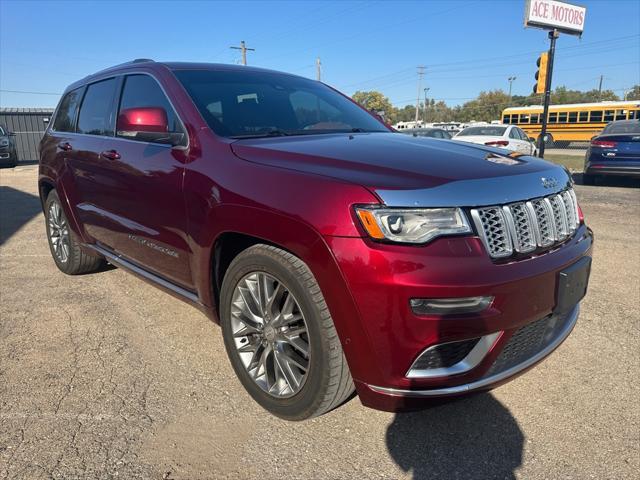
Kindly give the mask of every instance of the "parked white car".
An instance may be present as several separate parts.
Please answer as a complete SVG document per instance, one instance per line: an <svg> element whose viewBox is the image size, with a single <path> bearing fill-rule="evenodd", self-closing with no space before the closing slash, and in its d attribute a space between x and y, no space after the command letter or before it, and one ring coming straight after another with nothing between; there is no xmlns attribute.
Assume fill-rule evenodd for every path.
<svg viewBox="0 0 640 480"><path fill-rule="evenodd" d="M457 134L453 139L460 141L502 148L528 155L537 155L537 150L534 142L530 140L526 133L521 129L516 126L510 125L505 125L487 124L467 127Z"/></svg>

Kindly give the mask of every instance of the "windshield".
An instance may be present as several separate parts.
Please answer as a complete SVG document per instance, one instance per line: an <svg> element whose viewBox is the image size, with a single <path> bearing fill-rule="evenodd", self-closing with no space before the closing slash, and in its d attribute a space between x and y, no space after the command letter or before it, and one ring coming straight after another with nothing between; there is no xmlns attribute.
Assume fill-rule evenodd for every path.
<svg viewBox="0 0 640 480"><path fill-rule="evenodd" d="M636 134L640 133L640 121L633 121L635 122L613 123L606 127L603 132L605 134Z"/></svg>
<svg viewBox="0 0 640 480"><path fill-rule="evenodd" d="M477 127L471 127L467 128L460 132L457 136L502 136L506 129L506 127L486 126L479 126Z"/></svg>
<svg viewBox="0 0 640 480"><path fill-rule="evenodd" d="M200 70L175 70L175 74L187 91L213 131L222 136L237 138L286 135L307 135L338 132L356 132L389 131L381 122L346 98L319 82L284 74L255 72Z"/></svg>

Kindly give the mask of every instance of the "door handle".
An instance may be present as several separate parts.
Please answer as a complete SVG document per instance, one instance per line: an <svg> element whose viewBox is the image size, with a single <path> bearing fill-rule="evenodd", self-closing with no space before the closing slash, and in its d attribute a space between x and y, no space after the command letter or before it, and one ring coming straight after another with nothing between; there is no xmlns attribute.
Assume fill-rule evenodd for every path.
<svg viewBox="0 0 640 480"><path fill-rule="evenodd" d="M108 150L101 152L101 156L107 159L112 160L118 160L122 157L121 156L116 150Z"/></svg>
<svg viewBox="0 0 640 480"><path fill-rule="evenodd" d="M72 145L68 142L62 142L57 145L58 149L62 150L63 151L71 151L72 149Z"/></svg>

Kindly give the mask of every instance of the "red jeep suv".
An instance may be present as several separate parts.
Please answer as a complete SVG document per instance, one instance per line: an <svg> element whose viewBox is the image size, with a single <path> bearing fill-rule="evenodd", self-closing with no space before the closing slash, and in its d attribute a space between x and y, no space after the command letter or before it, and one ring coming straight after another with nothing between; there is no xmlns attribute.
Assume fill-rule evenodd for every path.
<svg viewBox="0 0 640 480"><path fill-rule="evenodd" d="M40 146L39 188L52 258L63 273L78 274L97 270L105 261L125 269L200 309L221 326L228 357L242 385L261 406L282 418L298 420L322 414L346 401L356 391L364 405L392 411L417 406L426 399L488 390L527 370L552 352L572 332L589 277L593 236L584 223L567 170L536 158L489 147L398 134L347 97L321 82L267 70L238 66L137 60L93 74L71 85L64 93Z"/></svg>

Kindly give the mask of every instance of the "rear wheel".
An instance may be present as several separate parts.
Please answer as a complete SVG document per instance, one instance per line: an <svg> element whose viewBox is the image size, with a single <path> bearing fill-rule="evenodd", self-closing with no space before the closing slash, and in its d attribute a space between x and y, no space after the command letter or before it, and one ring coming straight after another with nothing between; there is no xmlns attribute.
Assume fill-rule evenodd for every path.
<svg viewBox="0 0 640 480"><path fill-rule="evenodd" d="M62 272L72 275L87 273L97 270L105 263L102 258L91 256L82 251L79 242L69 227L69 223L67 219L56 191L51 191L45 203L45 216L46 230L51 253L56 265Z"/></svg>
<svg viewBox="0 0 640 480"><path fill-rule="evenodd" d="M338 406L350 397L354 389L353 383L336 330L317 282L306 264L291 254L275 247L266 245L255 245L240 253L229 266L223 282L220 301L221 321L225 346L233 368L248 393L263 407L277 416L290 420L301 420L320 415Z"/></svg>

